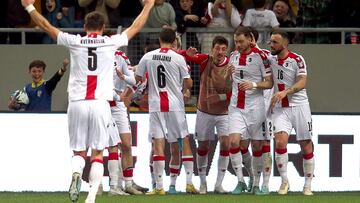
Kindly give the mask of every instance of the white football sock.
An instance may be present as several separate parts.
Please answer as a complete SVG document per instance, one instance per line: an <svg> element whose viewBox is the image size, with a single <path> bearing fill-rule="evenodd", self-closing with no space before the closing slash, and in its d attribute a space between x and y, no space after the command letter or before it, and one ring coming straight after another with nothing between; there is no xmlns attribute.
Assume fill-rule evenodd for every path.
<svg viewBox="0 0 360 203"><path fill-rule="evenodd" d="M238 179L238 182L245 182L244 179L242 169L242 156L240 151L240 147L238 148L231 148L230 151L230 157L232 165L233 168Z"/></svg>

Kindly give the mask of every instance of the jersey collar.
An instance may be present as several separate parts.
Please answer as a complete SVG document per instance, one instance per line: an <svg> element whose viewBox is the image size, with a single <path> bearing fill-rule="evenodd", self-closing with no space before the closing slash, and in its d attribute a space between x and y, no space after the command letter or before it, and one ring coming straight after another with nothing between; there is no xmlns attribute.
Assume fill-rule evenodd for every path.
<svg viewBox="0 0 360 203"><path fill-rule="evenodd" d="M42 84L46 81L43 79L38 82L39 83L32 82L31 86L33 87L31 88L36 88L42 85Z"/></svg>

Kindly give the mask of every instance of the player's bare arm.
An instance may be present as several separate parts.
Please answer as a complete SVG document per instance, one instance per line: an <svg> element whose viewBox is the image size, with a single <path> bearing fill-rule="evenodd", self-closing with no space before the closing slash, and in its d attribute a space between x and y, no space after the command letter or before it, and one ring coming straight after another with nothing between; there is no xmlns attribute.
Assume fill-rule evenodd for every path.
<svg viewBox="0 0 360 203"><path fill-rule="evenodd" d="M193 84L193 80L190 78L187 78L183 79L183 91L182 89L183 94L185 93L192 88Z"/></svg>
<svg viewBox="0 0 360 203"><path fill-rule="evenodd" d="M299 75L296 79L296 83L292 86L286 90L285 90L287 94L293 94L305 88L306 87L307 77L306 75Z"/></svg>
<svg viewBox="0 0 360 203"><path fill-rule="evenodd" d="M230 64L229 64L225 67L224 72L225 70L224 79L228 82L232 82L232 76L235 72L235 68L234 65Z"/></svg>
<svg viewBox="0 0 360 203"><path fill-rule="evenodd" d="M273 85L273 81L272 76L266 76L264 79L264 81L258 82L256 82L246 81L240 84L239 85L239 89L243 91L244 91L252 89L270 89Z"/></svg>
<svg viewBox="0 0 360 203"><path fill-rule="evenodd" d="M155 0L143 0L144 5L142 11L134 21L131 26L124 31L126 33L129 40L133 38L142 28L145 24L149 16L150 11L154 5Z"/></svg>
<svg viewBox="0 0 360 203"><path fill-rule="evenodd" d="M277 102L278 103L289 94L293 94L305 88L307 79L307 76L305 75L301 75L299 76L298 76L295 84L289 88L285 90L278 92L274 94L271 100L271 108L272 110L275 106Z"/></svg>
<svg viewBox="0 0 360 203"><path fill-rule="evenodd" d="M60 30L57 28L53 26L34 8L33 3L36 1L34 0L21 0L22 4L25 9L26 10L27 10L31 18L35 23L38 26L42 29L47 33L49 34L52 39L56 41L57 39L57 35L59 34Z"/></svg>
<svg viewBox="0 0 360 203"><path fill-rule="evenodd" d="M143 81L143 77L138 75L136 75L135 78L137 84L141 83Z"/></svg>
<svg viewBox="0 0 360 203"><path fill-rule="evenodd" d="M189 47L186 51L186 55L192 58L196 58L197 57L196 54L198 53L197 49L193 47Z"/></svg>

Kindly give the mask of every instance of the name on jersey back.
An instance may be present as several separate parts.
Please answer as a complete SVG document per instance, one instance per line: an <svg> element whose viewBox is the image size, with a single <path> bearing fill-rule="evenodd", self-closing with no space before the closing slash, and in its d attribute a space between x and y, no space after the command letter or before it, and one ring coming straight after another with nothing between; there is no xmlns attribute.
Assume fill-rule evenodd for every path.
<svg viewBox="0 0 360 203"><path fill-rule="evenodd" d="M80 43L83 44L96 44L105 43L105 40L103 39L81 39Z"/></svg>
<svg viewBox="0 0 360 203"><path fill-rule="evenodd" d="M170 56L158 55L153 55L152 60L157 60L171 62L171 57Z"/></svg>

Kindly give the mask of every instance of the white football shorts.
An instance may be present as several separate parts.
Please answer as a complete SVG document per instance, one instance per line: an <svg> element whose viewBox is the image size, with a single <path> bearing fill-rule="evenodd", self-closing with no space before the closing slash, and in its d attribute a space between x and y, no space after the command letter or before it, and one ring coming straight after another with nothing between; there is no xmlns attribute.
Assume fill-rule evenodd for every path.
<svg viewBox="0 0 360 203"><path fill-rule="evenodd" d="M216 132L218 136L228 136L228 127L229 129L228 120L228 115L213 115L197 110L195 129L195 138L199 141L215 140L215 129L216 127Z"/></svg>
<svg viewBox="0 0 360 203"><path fill-rule="evenodd" d="M265 129L263 128L265 121L265 111L263 106L259 106L259 108L253 109L242 109L231 106L229 106L229 135L232 134L236 133L241 135L241 139L244 140L250 139L253 140L264 140L265 138Z"/></svg>
<svg viewBox="0 0 360 203"><path fill-rule="evenodd" d="M115 121L113 117L111 117L111 123L109 129L109 146L107 147L117 146L120 142L121 144L121 140L120 140L118 128Z"/></svg>
<svg viewBox="0 0 360 203"><path fill-rule="evenodd" d="M112 116L113 117L118 129L118 132L121 134L127 133L131 133L131 129L130 125L129 118L127 111L127 109L124 103L116 101L116 106L112 106L111 108L111 112Z"/></svg>
<svg viewBox="0 0 360 203"><path fill-rule="evenodd" d="M177 139L186 137L189 133L188 134L188 129L186 117L185 112L181 111L174 111L172 112L151 112L149 113L150 117L149 135L150 137L155 139L166 138L169 143L172 143L177 142Z"/></svg>
<svg viewBox="0 0 360 203"><path fill-rule="evenodd" d="M102 150L109 145L109 128L111 124L111 114L110 107L108 102L104 100L81 100L77 101L70 101L68 108L68 125L70 140L70 148L75 151L84 151L89 148L98 150Z"/></svg>
<svg viewBox="0 0 360 203"><path fill-rule="evenodd" d="M284 108L278 107L274 109L273 119L274 123L274 133L277 133L283 131L289 135L294 127L296 134L296 140L304 140L311 139L312 135L312 122L310 106L307 104L305 105L296 106Z"/></svg>

